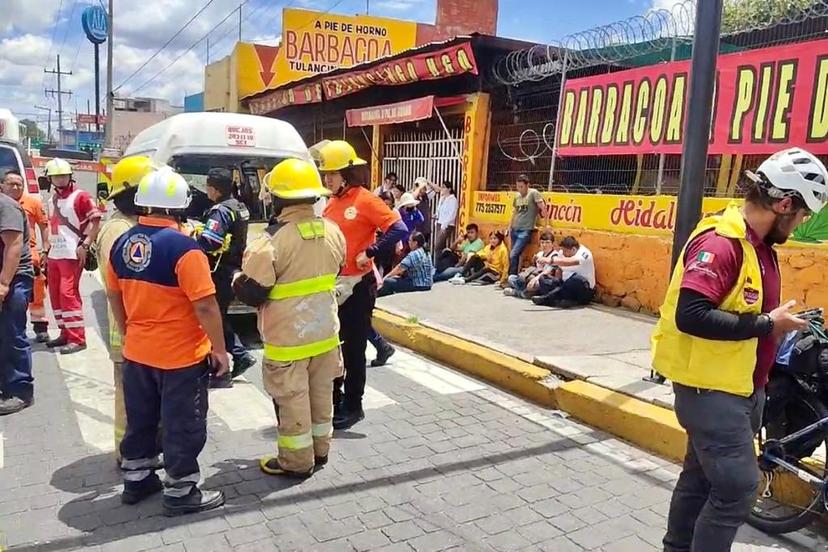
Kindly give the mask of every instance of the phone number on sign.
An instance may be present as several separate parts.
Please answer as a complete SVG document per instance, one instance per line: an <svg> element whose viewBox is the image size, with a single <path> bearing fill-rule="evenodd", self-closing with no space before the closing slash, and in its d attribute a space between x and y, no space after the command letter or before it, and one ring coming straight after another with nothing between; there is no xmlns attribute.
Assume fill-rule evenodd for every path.
<svg viewBox="0 0 828 552"><path fill-rule="evenodd" d="M507 205L500 203L483 203L479 202L475 204L474 212L477 214L506 214Z"/></svg>

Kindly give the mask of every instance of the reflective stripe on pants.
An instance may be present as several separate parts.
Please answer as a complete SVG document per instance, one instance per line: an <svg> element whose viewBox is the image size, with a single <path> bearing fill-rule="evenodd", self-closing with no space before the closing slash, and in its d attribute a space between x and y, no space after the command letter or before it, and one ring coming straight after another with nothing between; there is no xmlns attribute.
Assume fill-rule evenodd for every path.
<svg viewBox="0 0 828 552"><path fill-rule="evenodd" d="M278 405L279 452L278 457L280 466L286 470L305 474L313 468L314 458L328 455L332 430L332 408L331 392L333 380L341 373L341 358L337 348L321 355L291 362L276 362L266 359L263 364L263 379L266 390Z"/></svg>
<svg viewBox="0 0 828 552"><path fill-rule="evenodd" d="M71 343L86 344L85 325L83 317L83 306L79 288L82 269L77 260L71 259L48 259L48 288L51 304L63 336Z"/></svg>

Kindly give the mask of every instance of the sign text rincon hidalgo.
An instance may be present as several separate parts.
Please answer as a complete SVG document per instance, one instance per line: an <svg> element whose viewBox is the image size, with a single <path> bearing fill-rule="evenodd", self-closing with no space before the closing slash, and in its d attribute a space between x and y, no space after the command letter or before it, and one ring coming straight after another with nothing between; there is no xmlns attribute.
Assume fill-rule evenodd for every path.
<svg viewBox="0 0 828 552"><path fill-rule="evenodd" d="M710 154L767 154L787 145L806 147L815 153L828 154L828 39L723 55L719 57L711 139L709 149ZM681 154L689 86L689 61L681 61L567 81L564 93L558 139L558 153L563 156L658 153Z"/></svg>

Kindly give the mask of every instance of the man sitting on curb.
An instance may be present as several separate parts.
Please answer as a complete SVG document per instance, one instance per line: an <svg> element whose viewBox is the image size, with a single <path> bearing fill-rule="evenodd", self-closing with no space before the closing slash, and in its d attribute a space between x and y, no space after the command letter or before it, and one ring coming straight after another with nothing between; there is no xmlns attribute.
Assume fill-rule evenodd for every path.
<svg viewBox="0 0 828 552"><path fill-rule="evenodd" d="M576 238L569 236L561 241L563 257L555 257L555 265L560 268L560 274L540 277L539 294L532 298L533 304L561 308L569 308L580 305L588 305L594 296L596 281L593 255L587 247L580 245Z"/></svg>

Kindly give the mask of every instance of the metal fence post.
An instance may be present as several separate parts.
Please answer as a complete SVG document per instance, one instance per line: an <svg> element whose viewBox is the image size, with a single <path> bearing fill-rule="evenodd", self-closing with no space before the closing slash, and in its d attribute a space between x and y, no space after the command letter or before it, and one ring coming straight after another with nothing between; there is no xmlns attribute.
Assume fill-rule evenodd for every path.
<svg viewBox="0 0 828 552"><path fill-rule="evenodd" d="M723 0L706 0L696 3L695 33L693 45L689 95L685 117L685 134L681 166L681 181L678 197L677 213L673 243L671 269L675 266L686 242L700 218L704 192L704 180L711 124L711 118L719 43Z"/></svg>
<svg viewBox="0 0 828 552"><path fill-rule="evenodd" d="M553 190L554 178L554 171L556 163L556 158L558 146L558 131L562 114L561 113L561 105L563 101L566 82L566 75L568 51L564 49L564 54L561 69L561 78L559 96L557 108L556 122L554 132L554 140L551 154L552 152L547 190L551 192Z"/></svg>

